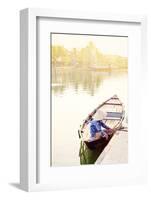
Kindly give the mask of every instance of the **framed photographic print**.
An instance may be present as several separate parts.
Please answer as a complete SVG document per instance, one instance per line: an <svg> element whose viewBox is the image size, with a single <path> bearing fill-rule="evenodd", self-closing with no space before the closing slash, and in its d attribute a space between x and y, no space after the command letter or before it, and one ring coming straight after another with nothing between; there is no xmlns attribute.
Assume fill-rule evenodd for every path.
<svg viewBox="0 0 151 200"><path fill-rule="evenodd" d="M123 185L141 183L146 182L146 168L145 145L146 135L144 117L145 112L142 105L145 92L145 78L147 69L146 62L146 16L138 16L108 15L96 13L79 13L60 11L55 11L44 9L25 9L20 12L20 40L21 48L20 59L21 63L20 74L20 132L21 136L20 145L20 181L22 189L30 191L92 187L115 185Z"/></svg>

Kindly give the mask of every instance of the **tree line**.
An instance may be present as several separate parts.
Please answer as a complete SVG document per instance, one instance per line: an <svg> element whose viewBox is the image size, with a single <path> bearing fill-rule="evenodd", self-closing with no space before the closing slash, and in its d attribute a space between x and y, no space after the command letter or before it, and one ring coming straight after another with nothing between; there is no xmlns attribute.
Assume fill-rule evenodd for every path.
<svg viewBox="0 0 151 200"><path fill-rule="evenodd" d="M116 68L126 69L128 65L128 59L125 57L124 57L117 55L107 55L102 53L93 43L94 42L89 42L87 46L83 48L77 49L78 48L67 49L63 46L59 45L53 45L51 49L51 58L52 66L55 67L80 67L87 68L96 66L99 68L103 67Z"/></svg>

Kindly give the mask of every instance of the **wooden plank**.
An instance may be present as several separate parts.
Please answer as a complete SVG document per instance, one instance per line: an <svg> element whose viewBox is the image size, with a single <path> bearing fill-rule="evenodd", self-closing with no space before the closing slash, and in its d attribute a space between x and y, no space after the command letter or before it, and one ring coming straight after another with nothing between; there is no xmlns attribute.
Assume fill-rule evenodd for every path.
<svg viewBox="0 0 151 200"><path fill-rule="evenodd" d="M105 103L105 105L121 105L122 107L122 104L120 103Z"/></svg>
<svg viewBox="0 0 151 200"><path fill-rule="evenodd" d="M121 116L120 118L106 118L103 120L121 120Z"/></svg>
<svg viewBox="0 0 151 200"><path fill-rule="evenodd" d="M110 98L113 99L117 100L118 99L119 101L119 98L115 97Z"/></svg>

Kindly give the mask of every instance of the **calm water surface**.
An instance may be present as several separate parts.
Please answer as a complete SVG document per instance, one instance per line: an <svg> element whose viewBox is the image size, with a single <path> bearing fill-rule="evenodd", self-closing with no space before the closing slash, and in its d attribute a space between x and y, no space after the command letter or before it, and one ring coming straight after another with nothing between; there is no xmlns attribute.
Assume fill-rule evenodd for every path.
<svg viewBox="0 0 151 200"><path fill-rule="evenodd" d="M104 72L87 69L63 68L56 68L52 70L52 166L67 166L80 165L79 149L81 144L78 137L78 130L80 125L90 112L96 107L103 101L109 98L115 94L117 94L127 108L127 71L108 71ZM96 156L98 152L95 152L95 156ZM90 156L93 157L93 155Z"/></svg>

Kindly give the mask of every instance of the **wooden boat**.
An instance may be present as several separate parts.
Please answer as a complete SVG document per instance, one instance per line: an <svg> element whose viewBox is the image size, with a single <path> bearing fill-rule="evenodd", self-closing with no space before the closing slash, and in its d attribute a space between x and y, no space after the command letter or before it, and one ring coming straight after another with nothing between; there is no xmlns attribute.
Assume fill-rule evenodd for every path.
<svg viewBox="0 0 151 200"><path fill-rule="evenodd" d="M95 113L96 113L98 109L102 110L106 115L104 119L102 120L106 125L112 129L112 133L108 140L110 140L114 133L122 128L122 123L124 119L125 114L124 107L123 103L120 100L117 95L114 95L114 96L110 98L101 104L89 114L87 118L85 119L78 132L79 136L83 142L87 145L88 148L93 148L99 143L108 143L105 138L101 137L97 138L92 141L91 139L90 141L90 129L89 125L90 121L93 117Z"/></svg>

